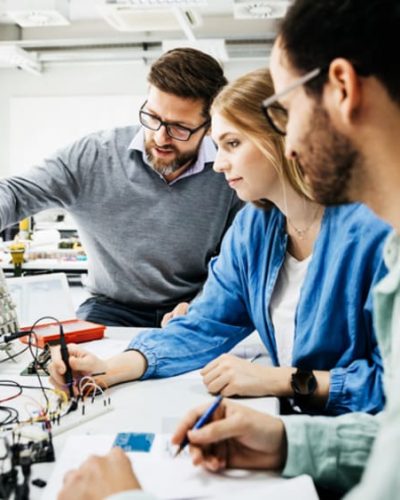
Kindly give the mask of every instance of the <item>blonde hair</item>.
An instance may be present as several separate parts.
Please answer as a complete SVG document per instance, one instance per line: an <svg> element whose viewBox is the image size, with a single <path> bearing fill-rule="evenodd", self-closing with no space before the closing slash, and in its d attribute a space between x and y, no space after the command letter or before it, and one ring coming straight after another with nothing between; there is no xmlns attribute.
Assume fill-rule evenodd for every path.
<svg viewBox="0 0 400 500"><path fill-rule="evenodd" d="M211 109L211 114L217 112L238 129L256 145L268 161L275 169L282 179L286 178L295 191L309 200L314 200L297 161L285 158L285 147L284 138L271 128L261 108L261 104L264 99L274 94L273 84L268 68L263 68L248 73L224 87L214 100ZM269 209L273 204L267 200L260 200L254 204Z"/></svg>

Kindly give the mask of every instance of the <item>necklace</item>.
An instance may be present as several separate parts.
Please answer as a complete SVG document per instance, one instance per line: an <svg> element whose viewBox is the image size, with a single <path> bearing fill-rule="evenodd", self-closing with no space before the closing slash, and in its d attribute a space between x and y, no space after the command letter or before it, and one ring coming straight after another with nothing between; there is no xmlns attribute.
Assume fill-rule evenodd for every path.
<svg viewBox="0 0 400 500"><path fill-rule="evenodd" d="M304 240L306 237L308 232L312 227L316 221L318 213L319 213L320 209L318 206L313 216L309 225L302 229L300 229L293 224L293 223L288 216L286 218L288 223L295 232L297 236L300 240Z"/></svg>

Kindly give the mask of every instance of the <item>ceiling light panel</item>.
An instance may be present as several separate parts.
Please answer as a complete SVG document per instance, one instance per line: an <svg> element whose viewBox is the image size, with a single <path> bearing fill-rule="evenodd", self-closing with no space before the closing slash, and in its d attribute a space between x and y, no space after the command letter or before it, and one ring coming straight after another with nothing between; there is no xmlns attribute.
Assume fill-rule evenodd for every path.
<svg viewBox="0 0 400 500"><path fill-rule="evenodd" d="M268 19L283 18L291 2L284 0L262 0L258 1L240 0L234 0L233 10L235 19Z"/></svg>
<svg viewBox="0 0 400 500"><path fill-rule="evenodd" d="M23 28L34 27L57 26L70 25L69 16L69 0L7 0L6 7L6 11L10 19Z"/></svg>
<svg viewBox="0 0 400 500"><path fill-rule="evenodd" d="M99 7L99 11L107 22L115 29L119 31L132 32L153 31L181 31L181 23L176 14L176 9L158 7L153 9L141 8L130 5L109 5L104 5ZM199 26L201 23L201 16L195 11L186 9L182 9L181 13L185 18L188 25L192 28Z"/></svg>

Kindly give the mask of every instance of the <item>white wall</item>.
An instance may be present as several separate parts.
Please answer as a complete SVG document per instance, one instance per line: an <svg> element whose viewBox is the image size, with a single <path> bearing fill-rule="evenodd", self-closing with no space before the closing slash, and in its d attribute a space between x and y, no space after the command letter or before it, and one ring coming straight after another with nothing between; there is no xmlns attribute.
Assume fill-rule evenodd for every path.
<svg viewBox="0 0 400 500"><path fill-rule="evenodd" d="M37 155L49 153L56 147L60 146L78 136L88 132L87 128L93 126L93 130L109 126L122 125L131 122L135 123L138 103L146 93L147 87L146 79L148 68L141 62L111 64L103 63L50 65L41 76L35 76L20 70L0 70L0 178L17 172L30 164L29 159L32 155L32 164L39 159ZM227 62L225 69L228 79L232 79L246 72L263 65L263 61ZM52 105L57 106L59 117L51 118ZM97 116L92 116L92 109L98 109ZM15 142L16 136L21 144ZM50 151L45 151L49 144ZM71 113L71 108L77 111ZM40 113L41 108L46 112Z"/></svg>
<svg viewBox="0 0 400 500"><path fill-rule="evenodd" d="M82 64L54 66L47 70L40 76L35 76L23 71L13 70L0 70L0 177L14 173L11 168L12 154L15 158L16 145L11 142L18 136L16 129L20 126L20 136L28 140L26 144L20 143L19 148L24 150L24 158L29 157L29 151L33 149L32 163L38 160L35 144L36 136L41 134L42 143L47 141L58 148L57 136L59 132L59 140L66 139L68 143L70 138L67 134L76 132L77 136L82 135L82 119L72 122L70 113L66 124L65 114L69 109L63 107L63 102L58 98L66 98L64 105L70 100L70 105L75 106L78 112L80 102L89 110L91 98L98 96L112 96L127 96L144 95L146 91L146 80L147 68L140 63L106 65L102 64ZM60 117L57 124L57 116L51 122L48 112L51 99L59 106ZM37 114L38 108L43 98L50 100L45 107L45 114ZM118 114L110 111L111 127L118 119ZM32 129L32 136L27 138L24 133L30 125ZM104 116L102 116L98 128L94 124L93 129L104 128ZM15 120L19 116L24 116L20 123ZM124 109L121 113L126 114L131 111ZM26 165L16 166L17 171ZM26 107L26 115L23 114L24 103ZM99 110L99 115L104 114L104 110Z"/></svg>
<svg viewBox="0 0 400 500"><path fill-rule="evenodd" d="M116 95L111 96L107 95L44 97L11 97L10 102L10 115L9 170L17 175L34 164L39 164L41 160L55 151L96 130L106 129L117 126L129 125L136 122L139 110L145 98L142 93L134 96ZM27 146L21 148L21 144Z"/></svg>

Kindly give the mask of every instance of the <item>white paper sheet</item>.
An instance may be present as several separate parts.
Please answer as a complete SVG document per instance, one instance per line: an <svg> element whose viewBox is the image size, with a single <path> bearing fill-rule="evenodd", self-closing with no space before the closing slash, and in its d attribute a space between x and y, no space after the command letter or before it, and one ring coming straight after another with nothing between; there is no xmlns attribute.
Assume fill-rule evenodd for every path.
<svg viewBox="0 0 400 500"><path fill-rule="evenodd" d="M169 443L169 435L158 434L155 439L150 453L133 453L129 454L138 478L143 488L163 500L199 498L244 498L245 495L254 499L284 500L296 498L296 500L318 500L311 478L303 476L294 480L287 480L273 474L265 472L243 471L228 471L223 474L214 474L193 466L187 452L173 459L172 449ZM73 436L68 439L61 456L57 458L56 466L41 500L55 500L62 485L63 476L69 470L77 467L91 454L106 454L111 448L116 435Z"/></svg>

